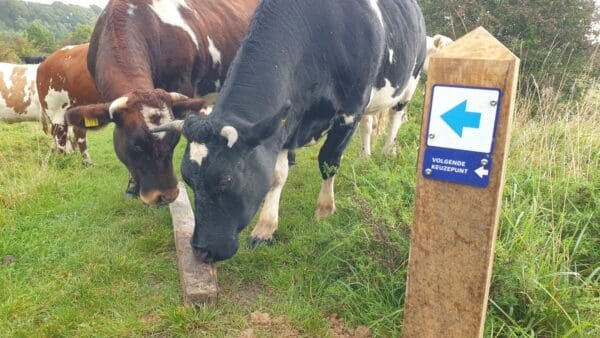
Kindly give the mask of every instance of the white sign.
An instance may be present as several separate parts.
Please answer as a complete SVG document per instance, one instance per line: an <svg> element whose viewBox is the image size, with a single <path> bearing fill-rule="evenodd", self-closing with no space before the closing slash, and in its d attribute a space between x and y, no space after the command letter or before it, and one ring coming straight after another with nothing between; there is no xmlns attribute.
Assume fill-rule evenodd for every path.
<svg viewBox="0 0 600 338"><path fill-rule="evenodd" d="M492 88L477 88L436 85L433 89L428 139L427 146L483 153L491 153L492 151L495 128L500 102L501 90Z"/></svg>

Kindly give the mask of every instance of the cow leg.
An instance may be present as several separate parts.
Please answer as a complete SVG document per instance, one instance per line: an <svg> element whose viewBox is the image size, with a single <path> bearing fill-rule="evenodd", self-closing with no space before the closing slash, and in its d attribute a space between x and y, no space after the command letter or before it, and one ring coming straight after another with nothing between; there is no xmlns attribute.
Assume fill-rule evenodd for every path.
<svg viewBox="0 0 600 338"><path fill-rule="evenodd" d="M87 129L74 127L73 129L76 141L80 152L83 158L83 160L84 164L88 166L92 166L93 162L90 156L87 146L87 140L86 136L87 132L86 130Z"/></svg>
<svg viewBox="0 0 600 338"><path fill-rule="evenodd" d="M373 116L369 115L365 115L360 123L361 139L361 157L371 157L371 137L373 129Z"/></svg>
<svg viewBox="0 0 600 338"><path fill-rule="evenodd" d="M128 185L128 186L125 192L125 197L128 198L138 198L139 196L140 189L138 184L134 177L130 174Z"/></svg>
<svg viewBox="0 0 600 338"><path fill-rule="evenodd" d="M265 243L267 244L272 242L274 233L278 227L278 221L279 203L283 187L287 179L289 170L288 150L284 150L278 155L274 173L272 186L265 198L259 219L253 231L249 240L249 246L253 248Z"/></svg>
<svg viewBox="0 0 600 338"><path fill-rule="evenodd" d="M341 162L341 158L345 149L348 145L357 126L356 122L350 124L346 124L342 121L336 121L335 125L329 132L326 140L319 154L319 166L322 176L323 181L321 190L318 198L315 216L317 220L321 220L330 216L336 212L334 193L334 179Z"/></svg>
<svg viewBox="0 0 600 338"><path fill-rule="evenodd" d="M395 142L396 140L397 134L402 124L406 119L406 104L400 104L394 109L394 113L392 115L392 124L387 139L383 148L383 154L387 156L394 155L396 148Z"/></svg>
<svg viewBox="0 0 600 338"><path fill-rule="evenodd" d="M68 151L67 147L68 135L68 126L61 123L55 123L52 125L51 134L54 139L56 146L57 151L60 153L67 153Z"/></svg>

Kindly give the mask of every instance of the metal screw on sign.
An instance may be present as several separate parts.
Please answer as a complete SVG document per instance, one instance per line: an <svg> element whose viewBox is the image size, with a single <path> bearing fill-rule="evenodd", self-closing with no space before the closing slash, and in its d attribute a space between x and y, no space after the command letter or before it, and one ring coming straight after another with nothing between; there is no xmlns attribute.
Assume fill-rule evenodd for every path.
<svg viewBox="0 0 600 338"><path fill-rule="evenodd" d="M496 101L492 101L491 100L490 105L494 107L497 106L498 102Z"/></svg>
<svg viewBox="0 0 600 338"><path fill-rule="evenodd" d="M490 162L486 159L482 159L481 162L482 165L485 166Z"/></svg>
<svg viewBox="0 0 600 338"><path fill-rule="evenodd" d="M426 169L425 172L426 175L431 175L433 171L431 170L433 169Z"/></svg>
<svg viewBox="0 0 600 338"><path fill-rule="evenodd" d="M429 134L429 139L435 139L436 135L435 137L435 134Z"/></svg>

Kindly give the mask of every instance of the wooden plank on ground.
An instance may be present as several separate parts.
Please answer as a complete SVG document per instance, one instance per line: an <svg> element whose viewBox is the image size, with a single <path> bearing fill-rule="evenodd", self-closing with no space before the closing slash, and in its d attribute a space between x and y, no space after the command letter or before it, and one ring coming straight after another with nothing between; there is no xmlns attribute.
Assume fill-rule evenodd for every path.
<svg viewBox="0 0 600 338"><path fill-rule="evenodd" d="M172 218L180 279L184 298L184 302L186 306L195 305L197 306L206 303L216 303L219 291L217 281L217 274L216 267L212 264L207 264L200 261L196 258L192 250L191 241L194 229L194 215L184 183L179 183L180 192L177 200L170 205L170 210Z"/></svg>
<svg viewBox="0 0 600 338"><path fill-rule="evenodd" d="M479 337L483 335L502 194L520 60L483 28L479 28L453 43L431 58L430 63L419 152L418 177L410 255L403 333L403 337ZM483 127L482 122L488 115L482 113L493 110L496 117L496 130L489 137L493 142L491 152L472 160L481 163L469 168L460 161L454 162L430 155L440 151L456 155L456 150L447 151L443 144L436 147L430 145L440 142L440 133L429 132L434 124L451 128L440 129L444 141L459 137L457 143ZM465 102L481 100L482 96L475 94L464 100L446 94L440 101L437 111L446 111L441 116L432 113L432 99L441 92L451 93L482 92L491 90L501 93L500 101L486 99L485 104L466 106ZM474 179L476 186L447 179L461 176L462 172L479 176L465 176L459 179ZM474 137L473 145L478 148L484 140ZM461 154L468 153L461 148L454 148Z"/></svg>

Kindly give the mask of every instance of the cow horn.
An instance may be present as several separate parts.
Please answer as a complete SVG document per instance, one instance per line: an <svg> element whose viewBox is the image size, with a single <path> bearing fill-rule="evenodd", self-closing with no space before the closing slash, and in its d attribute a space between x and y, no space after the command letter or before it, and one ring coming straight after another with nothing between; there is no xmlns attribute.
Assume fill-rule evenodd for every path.
<svg viewBox="0 0 600 338"><path fill-rule="evenodd" d="M177 120L170 122L154 128L150 129L150 132L153 133L165 132L174 131L181 133L182 133L184 125L184 120Z"/></svg>
<svg viewBox="0 0 600 338"><path fill-rule="evenodd" d="M226 138L228 142L227 144L229 148L231 148L235 145L238 140L239 136L238 132L235 127L230 126L226 126L224 127L223 127L220 133L220 135Z"/></svg>
<svg viewBox="0 0 600 338"><path fill-rule="evenodd" d="M111 121L112 120L114 116L114 114L122 110L127 108L128 98L126 97L120 97L112 102L109 108L109 113Z"/></svg>
<svg viewBox="0 0 600 338"><path fill-rule="evenodd" d="M187 96L176 92L172 92L170 93L169 93L171 97L173 102L177 102L191 99Z"/></svg>

